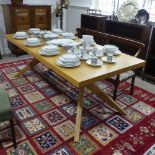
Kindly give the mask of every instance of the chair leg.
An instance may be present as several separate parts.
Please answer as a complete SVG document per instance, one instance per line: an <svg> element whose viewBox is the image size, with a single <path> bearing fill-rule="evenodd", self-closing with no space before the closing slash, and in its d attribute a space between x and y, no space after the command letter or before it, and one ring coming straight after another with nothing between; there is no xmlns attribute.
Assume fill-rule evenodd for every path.
<svg viewBox="0 0 155 155"><path fill-rule="evenodd" d="M117 92L119 84L119 75L117 75L115 82L114 86L115 85L113 96L114 101L115 100L117 96Z"/></svg>
<svg viewBox="0 0 155 155"><path fill-rule="evenodd" d="M115 100L117 96L117 94L118 84L115 84L115 86L113 96L114 101Z"/></svg>
<svg viewBox="0 0 155 155"><path fill-rule="evenodd" d="M135 74L132 78L131 82L130 95L133 95L134 86L135 80L135 76L136 78Z"/></svg>
<svg viewBox="0 0 155 155"><path fill-rule="evenodd" d="M13 144L14 149L18 148L17 147L16 139L14 125L13 118L11 118L10 121L10 126L12 138Z"/></svg>

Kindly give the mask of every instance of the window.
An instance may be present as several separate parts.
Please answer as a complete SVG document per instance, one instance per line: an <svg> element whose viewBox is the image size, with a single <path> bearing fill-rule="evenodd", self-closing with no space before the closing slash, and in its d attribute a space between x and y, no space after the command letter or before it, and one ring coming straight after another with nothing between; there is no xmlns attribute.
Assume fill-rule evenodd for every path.
<svg viewBox="0 0 155 155"><path fill-rule="evenodd" d="M94 9L98 9L102 11L102 14L107 15L109 15L116 14L118 9L126 0L92 0L92 8ZM139 9L142 9L143 8L147 10L150 15L150 21L155 21L155 0L134 0L138 3Z"/></svg>

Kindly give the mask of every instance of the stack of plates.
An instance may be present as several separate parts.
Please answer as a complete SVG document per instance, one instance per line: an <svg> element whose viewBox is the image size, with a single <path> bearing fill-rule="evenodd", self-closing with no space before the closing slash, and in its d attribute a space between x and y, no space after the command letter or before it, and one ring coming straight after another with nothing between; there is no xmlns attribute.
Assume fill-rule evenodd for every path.
<svg viewBox="0 0 155 155"><path fill-rule="evenodd" d="M49 34L45 34L44 37L45 39L49 40L58 38L58 35L53 33L47 33Z"/></svg>
<svg viewBox="0 0 155 155"><path fill-rule="evenodd" d="M39 54L45 56L51 56L59 54L59 51L58 46L54 45L46 45L48 46L44 46L41 50L40 52L39 50Z"/></svg>
<svg viewBox="0 0 155 155"><path fill-rule="evenodd" d="M117 46L111 44L107 44L103 46L104 53L107 54L109 53L115 55L120 55L121 53L121 52Z"/></svg>
<svg viewBox="0 0 155 155"><path fill-rule="evenodd" d="M64 32L60 29L52 29L52 32L59 35L63 33Z"/></svg>
<svg viewBox="0 0 155 155"><path fill-rule="evenodd" d="M64 38L72 39L76 38L75 37L73 33L66 32L66 33L61 34L65 37Z"/></svg>
<svg viewBox="0 0 155 155"><path fill-rule="evenodd" d="M83 42L87 45L94 45L95 44L94 37L91 35L82 35Z"/></svg>
<svg viewBox="0 0 155 155"><path fill-rule="evenodd" d="M79 59L76 55L69 54L65 54L60 57L59 58L57 61L57 65L58 65L62 67L76 67L80 65L81 63Z"/></svg>
<svg viewBox="0 0 155 155"><path fill-rule="evenodd" d="M40 39L36 38L29 38L25 41L25 45L33 47L33 46L37 46L41 44L41 43Z"/></svg>
<svg viewBox="0 0 155 155"><path fill-rule="evenodd" d="M31 28L27 31L31 34L36 34L40 33L40 28Z"/></svg>
<svg viewBox="0 0 155 155"><path fill-rule="evenodd" d="M27 33L25 32L17 32L14 34L14 38L19 39L26 39L27 37Z"/></svg>

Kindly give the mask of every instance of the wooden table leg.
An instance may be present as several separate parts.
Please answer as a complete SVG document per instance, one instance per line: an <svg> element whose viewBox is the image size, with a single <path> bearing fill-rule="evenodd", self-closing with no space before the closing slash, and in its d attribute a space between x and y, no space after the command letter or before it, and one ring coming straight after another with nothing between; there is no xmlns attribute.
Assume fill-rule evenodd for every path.
<svg viewBox="0 0 155 155"><path fill-rule="evenodd" d="M22 69L19 71L20 72L15 75L18 77L24 73L32 68L39 63L41 63L36 59L34 58L31 62Z"/></svg>
<svg viewBox="0 0 155 155"><path fill-rule="evenodd" d="M125 111L114 101L111 97L102 91L94 84L87 86L88 90L89 89L100 97L100 98L106 102L108 103L106 104L108 104L115 109L121 114L126 115Z"/></svg>
<svg viewBox="0 0 155 155"><path fill-rule="evenodd" d="M80 130L82 115L82 110L83 98L84 88L81 88L80 91L78 103L77 108L76 120L75 133L74 138L74 142L78 142L80 137Z"/></svg>

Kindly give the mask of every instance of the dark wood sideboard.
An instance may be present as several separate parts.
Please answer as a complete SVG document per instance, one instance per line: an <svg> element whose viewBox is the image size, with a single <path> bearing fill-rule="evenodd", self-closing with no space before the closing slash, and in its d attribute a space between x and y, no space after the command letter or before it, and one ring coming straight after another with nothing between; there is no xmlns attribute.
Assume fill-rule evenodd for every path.
<svg viewBox="0 0 155 155"><path fill-rule="evenodd" d="M51 7L50 5L46 6L38 5L2 5L3 6L3 10L5 21L6 29L6 33L14 33L18 31L26 31L30 28L39 28L43 30L50 30L51 28ZM18 54L19 54L23 51L21 51L17 48L14 46L9 44L9 47L13 53Z"/></svg>
<svg viewBox="0 0 155 155"><path fill-rule="evenodd" d="M139 41L145 43L145 48L143 52L141 53L139 57L146 60L146 64L144 69L143 72L143 78L147 78L155 81L155 68L154 70L155 64L155 28L153 28L154 24L155 23L140 24L139 24L134 20L133 20L129 22L121 22L116 19L111 19L110 17L101 15L97 15L85 14L81 14L81 27L98 31L112 34L117 35ZM124 47L125 49L122 51L128 54L134 55L134 53L130 53L131 51L135 51L133 49ZM122 45L118 45L122 48L121 50L124 48L120 46Z"/></svg>

